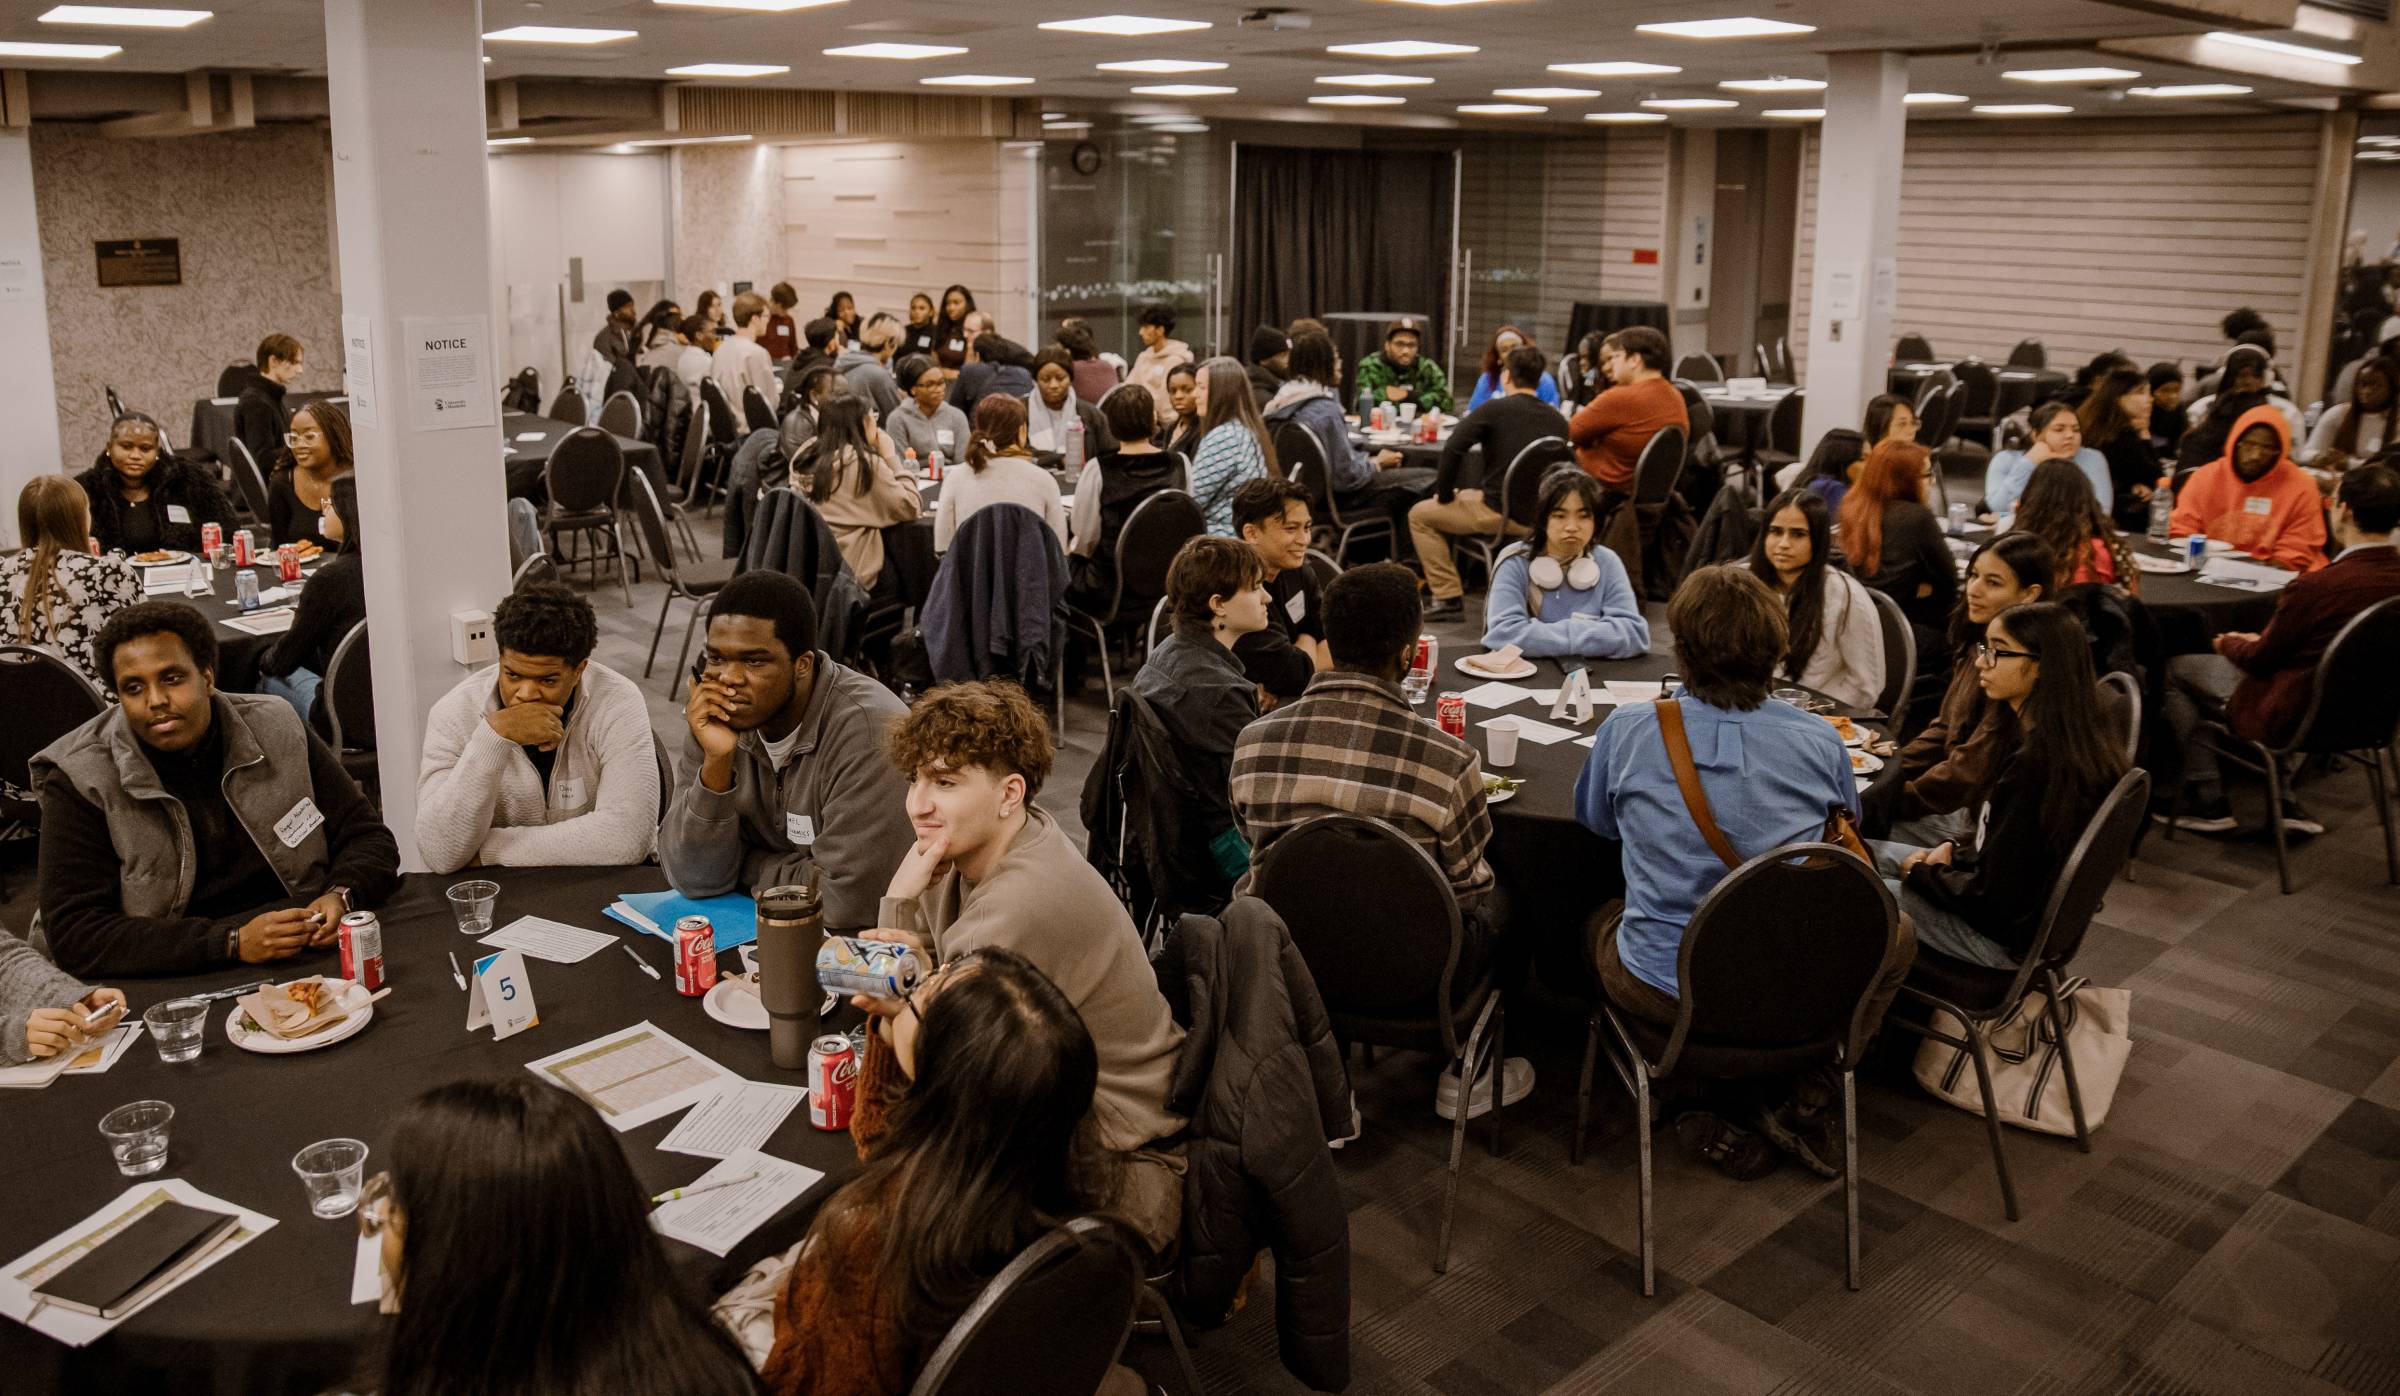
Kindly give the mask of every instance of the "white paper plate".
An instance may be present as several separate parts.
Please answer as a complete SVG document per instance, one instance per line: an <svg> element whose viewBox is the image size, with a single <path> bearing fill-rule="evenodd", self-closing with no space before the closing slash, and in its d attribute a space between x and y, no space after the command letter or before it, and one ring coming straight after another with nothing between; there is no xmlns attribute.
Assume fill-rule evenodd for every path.
<svg viewBox="0 0 2400 1396"><path fill-rule="evenodd" d="M1507 802L1515 798L1521 791L1521 785L1517 788L1500 790L1495 792L1487 791L1486 798L1488 806Z"/></svg>
<svg viewBox="0 0 2400 1396"><path fill-rule="evenodd" d="M1532 661L1520 657L1515 667L1505 670L1495 670L1469 664L1469 659L1479 659L1484 656L1462 656L1454 661L1454 668L1459 672L1474 678L1505 681L1531 677L1537 672L1537 667Z"/></svg>
<svg viewBox="0 0 2400 1396"><path fill-rule="evenodd" d="M728 1026L744 1030L766 1031L770 1025L768 1015L759 996L737 985L735 976L724 976L703 998L703 1010L713 1019Z"/></svg>
<svg viewBox="0 0 2400 1396"><path fill-rule="evenodd" d="M1854 750L1849 753L1854 774L1863 776L1882 770L1884 763L1883 759L1863 750Z"/></svg>
<svg viewBox="0 0 2400 1396"><path fill-rule="evenodd" d="M2132 556L2138 571L2151 574L2183 574L2192 570L2182 558L2163 558L2137 553Z"/></svg>
<svg viewBox="0 0 2400 1396"><path fill-rule="evenodd" d="M247 1015L237 1001L226 1021L227 1036L236 1047L262 1054L280 1055L312 1051L343 1041L363 1030L374 1017L370 991L353 981L329 978L323 982L340 993L340 1002L350 1015L331 1028L301 1039L286 1040L247 1025Z"/></svg>
<svg viewBox="0 0 2400 1396"><path fill-rule="evenodd" d="M146 561L129 554L127 559L137 567L155 567L187 565L195 558L192 553L179 550L162 550L169 554L164 558Z"/></svg>

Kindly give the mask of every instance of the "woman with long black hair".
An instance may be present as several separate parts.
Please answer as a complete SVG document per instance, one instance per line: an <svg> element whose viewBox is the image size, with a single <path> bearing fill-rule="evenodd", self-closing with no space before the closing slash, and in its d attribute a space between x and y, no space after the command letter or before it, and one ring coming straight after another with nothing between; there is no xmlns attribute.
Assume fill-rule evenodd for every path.
<svg viewBox="0 0 2400 1396"><path fill-rule="evenodd" d="M1969 801L1988 781L1999 758L2013 749L2017 738L2014 709L1986 701L1973 655L1992 618L2009 608L2042 600L2052 590L2055 562L2047 545L2031 533L2013 532L1989 540L1975 551L1948 633L1953 668L1937 714L1895 757L1898 802L1890 835L1895 841L1926 847L1965 837L1973 828Z"/></svg>
<svg viewBox="0 0 2400 1396"><path fill-rule="evenodd" d="M1789 622L1789 649L1779 674L1788 681L1821 694L1854 711L1871 710L1883 687L1885 660L1880 618L1866 587L1848 573L1832 566L1831 520L1823 499L1805 486L1788 489L1771 501L1764 515L1766 521L1746 561L1750 571L1786 600Z"/></svg>
<svg viewBox="0 0 2400 1396"><path fill-rule="evenodd" d="M1878 864L1916 930L1919 946L1990 968L2014 969L2032 944L2060 867L2099 805L2128 767L2121 747L2096 702L2088 635L2070 609L2055 603L2039 602L2007 609L1993 618L1974 654L1979 683L1987 700L2008 706L2016 716L2020 739L1977 796L1976 837L1927 849L1883 841L1875 846Z"/></svg>
<svg viewBox="0 0 2400 1396"><path fill-rule="evenodd" d="M718 1314L763 1361L765 1387L777 1396L901 1396L957 1317L1012 1258L1048 1230L1099 1205L1105 1170L1089 1120L1098 1077L1098 1053L1072 1001L1024 957L995 947L952 961L921 985L898 1016L878 1020L862 1068L852 1134L865 1159L860 1175L829 1199L796 1250L762 1263L718 1305Z"/></svg>
<svg viewBox="0 0 2400 1396"><path fill-rule="evenodd" d="M942 293L938 313L933 322L933 355L943 367L955 371L965 364L967 348L966 320L977 308L973 295L964 285L952 284Z"/></svg>
<svg viewBox="0 0 2400 1396"><path fill-rule="evenodd" d="M2109 511L2117 527L2128 529L2146 528L2150 498L2163 470L2150 441L2153 401L2148 376L2129 361L2106 369L2097 377L2077 413L2084 446L2098 450L2105 461L2114 491Z"/></svg>
<svg viewBox="0 0 2400 1396"><path fill-rule="evenodd" d="M2036 467L2018 501L2010 531L2030 533L2044 541L2058 565L2060 586L2091 583L2118 586L2138 596L2140 574L2109 513L2094 499L2081 473L2067 460L2049 460Z"/></svg>
<svg viewBox="0 0 2400 1396"><path fill-rule="evenodd" d="M647 1201L614 1135L591 1108L567 1092L520 1075L445 1084L418 1097L398 1119L384 1148L388 1170L369 1182L359 1213L362 1230L380 1239L391 1319L363 1364L355 1387L380 1396L748 1396L759 1388L739 1348L686 1293L649 1221Z"/></svg>

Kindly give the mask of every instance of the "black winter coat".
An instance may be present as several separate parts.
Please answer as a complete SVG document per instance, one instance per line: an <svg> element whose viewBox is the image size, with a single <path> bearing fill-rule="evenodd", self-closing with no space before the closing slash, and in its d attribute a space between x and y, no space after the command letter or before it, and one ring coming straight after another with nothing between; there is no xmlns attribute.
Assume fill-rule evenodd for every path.
<svg viewBox="0 0 2400 1396"><path fill-rule="evenodd" d="M1178 1305L1195 1324L1210 1328L1222 1322L1260 1247L1275 1253L1276 1330L1282 1364L1314 1390L1342 1390L1349 1380L1350 1283L1347 1212L1326 1140L1349 1129L1350 1095L1339 1049L1312 978L1281 921L1264 902L1243 896L1230 903L1221 920L1185 915L1158 962L1161 988L1187 1032L1171 1089L1169 1108L1190 1118L1181 1251L1177 1270Z"/></svg>

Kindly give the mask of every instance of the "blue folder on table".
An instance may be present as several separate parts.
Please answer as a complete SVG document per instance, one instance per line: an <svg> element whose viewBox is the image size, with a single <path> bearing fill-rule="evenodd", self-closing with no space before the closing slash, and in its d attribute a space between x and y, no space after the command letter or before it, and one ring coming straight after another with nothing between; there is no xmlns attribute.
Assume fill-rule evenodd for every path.
<svg viewBox="0 0 2400 1396"><path fill-rule="evenodd" d="M757 934L755 901L751 896L735 893L696 899L671 891L620 894L616 903L605 910L604 914L643 933L672 941L676 921L685 916L697 914L707 916L714 931L715 947L721 952L754 942Z"/></svg>

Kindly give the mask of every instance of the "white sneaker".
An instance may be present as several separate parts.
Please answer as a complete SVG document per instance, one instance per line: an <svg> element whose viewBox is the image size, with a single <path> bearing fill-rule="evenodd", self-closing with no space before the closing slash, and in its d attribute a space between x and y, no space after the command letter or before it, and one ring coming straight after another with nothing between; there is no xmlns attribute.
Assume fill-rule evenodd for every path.
<svg viewBox="0 0 2400 1396"><path fill-rule="evenodd" d="M1328 1147L1333 1150L1341 1150L1350 1142L1357 1140L1363 1133L1363 1117L1358 1107L1354 1091L1350 1096L1350 1123L1348 1132L1337 1138L1328 1140Z"/></svg>
<svg viewBox="0 0 2400 1396"><path fill-rule="evenodd" d="M1534 1070L1527 1058L1507 1058L1503 1068L1504 1091L1502 1105L1514 1105L1531 1092L1535 1077ZM1437 1085L1436 1112L1442 1119L1453 1120L1457 1117L1458 1076L1455 1070L1446 1068ZM1492 1107L1490 1073L1487 1069L1476 1081L1469 1104L1468 1119L1475 1119L1488 1112Z"/></svg>

